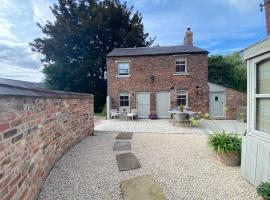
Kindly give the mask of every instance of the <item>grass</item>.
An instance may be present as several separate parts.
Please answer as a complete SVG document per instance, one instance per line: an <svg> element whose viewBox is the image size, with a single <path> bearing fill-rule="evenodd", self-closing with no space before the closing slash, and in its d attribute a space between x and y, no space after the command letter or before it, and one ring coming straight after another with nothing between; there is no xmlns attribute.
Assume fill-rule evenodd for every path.
<svg viewBox="0 0 270 200"><path fill-rule="evenodd" d="M106 113L94 113L94 116L103 117L107 116L104 114Z"/></svg>

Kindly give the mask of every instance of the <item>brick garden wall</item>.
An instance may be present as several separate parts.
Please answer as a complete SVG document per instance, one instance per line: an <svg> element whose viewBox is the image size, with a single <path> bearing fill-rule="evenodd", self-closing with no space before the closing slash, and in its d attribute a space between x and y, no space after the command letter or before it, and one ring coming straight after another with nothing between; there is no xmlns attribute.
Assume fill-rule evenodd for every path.
<svg viewBox="0 0 270 200"><path fill-rule="evenodd" d="M246 93L240 92L236 90L228 88L226 90L226 119L237 119L239 118L238 114L239 116L240 109L241 107L245 107L247 104L247 97ZM246 113L242 113L245 115L246 115ZM243 117L245 117L244 115Z"/></svg>
<svg viewBox="0 0 270 200"><path fill-rule="evenodd" d="M57 160L69 149L93 132L94 125L93 120L93 97L88 95L69 98L42 98L0 96L0 200L7 200L14 199L23 200L29 200L36 199L43 183Z"/></svg>
<svg viewBox="0 0 270 200"><path fill-rule="evenodd" d="M188 74L179 76L175 75L175 56L171 55L147 56L119 57L107 57L107 85L108 83L107 93L111 98L111 107L114 109L118 108L119 100L118 102L120 92L129 92L130 98L130 109L136 108L136 92L150 92L150 107L151 113L156 113L156 92L163 91L167 91L171 93L171 107L176 107L177 93L180 90L187 90L189 98L189 105L193 111L200 111L204 113L208 113L208 97L209 93L208 82L208 54L190 54L186 55L187 59L187 70ZM130 77L124 78L118 76L118 70L116 61L130 61ZM152 82L150 78L153 75L156 81Z"/></svg>

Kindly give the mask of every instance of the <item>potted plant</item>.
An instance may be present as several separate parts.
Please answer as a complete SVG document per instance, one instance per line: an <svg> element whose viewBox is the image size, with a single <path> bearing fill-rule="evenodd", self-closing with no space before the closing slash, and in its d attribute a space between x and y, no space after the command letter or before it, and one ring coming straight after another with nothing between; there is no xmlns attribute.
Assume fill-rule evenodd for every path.
<svg viewBox="0 0 270 200"><path fill-rule="evenodd" d="M270 200L270 182L262 182L257 188L258 195L263 198L261 199L263 200Z"/></svg>
<svg viewBox="0 0 270 200"><path fill-rule="evenodd" d="M241 157L241 140L237 135L233 135L225 132L226 131L223 131L219 132L214 132L216 133L210 135L208 141L208 145L217 155L217 159L223 163L228 166L238 166L240 165Z"/></svg>
<svg viewBox="0 0 270 200"><path fill-rule="evenodd" d="M179 109L182 113L184 110L184 105L180 105L179 108Z"/></svg>
<svg viewBox="0 0 270 200"><path fill-rule="evenodd" d="M154 120L158 119L157 118L157 115L155 113L151 113L149 116L149 119Z"/></svg>

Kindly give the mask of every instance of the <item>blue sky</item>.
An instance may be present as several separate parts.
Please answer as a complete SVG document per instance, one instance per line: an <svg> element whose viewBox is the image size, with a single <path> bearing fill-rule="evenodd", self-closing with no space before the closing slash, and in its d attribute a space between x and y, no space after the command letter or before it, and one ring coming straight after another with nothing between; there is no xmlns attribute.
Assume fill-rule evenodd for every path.
<svg viewBox="0 0 270 200"><path fill-rule="evenodd" d="M194 44L211 52L211 54L225 54L238 51L259 40L266 36L264 12L259 12L259 4L264 0L160 0L127 0L128 5L133 5L135 10L142 12L145 29L152 37L156 37L155 43L162 45L179 45L183 43L183 39L184 33L187 27L191 27L194 33ZM43 35L36 25L36 22L43 24L48 20L54 20L49 8L57 0L0 0L0 77L39 82L43 80L42 67L40 60L43 56L32 52L28 44L35 38Z"/></svg>

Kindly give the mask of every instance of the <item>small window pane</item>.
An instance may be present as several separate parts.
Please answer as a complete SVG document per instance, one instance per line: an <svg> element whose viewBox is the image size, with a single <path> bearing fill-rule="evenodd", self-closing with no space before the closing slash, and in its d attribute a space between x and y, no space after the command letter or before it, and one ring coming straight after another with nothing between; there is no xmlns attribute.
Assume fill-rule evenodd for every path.
<svg viewBox="0 0 270 200"><path fill-rule="evenodd" d="M129 75L129 63L118 63L118 69L119 75Z"/></svg>
<svg viewBox="0 0 270 200"><path fill-rule="evenodd" d="M128 94L120 94L120 99L119 97L120 101L119 103L120 107L129 107L129 98Z"/></svg>
<svg viewBox="0 0 270 200"><path fill-rule="evenodd" d="M265 98L266 99L262 98L263 99L257 99L256 118L256 129L263 132L268 133L270 134L270 97L269 99Z"/></svg>
<svg viewBox="0 0 270 200"><path fill-rule="evenodd" d="M187 93L185 92L179 92L177 96L177 106L178 106L182 105L187 106Z"/></svg>
<svg viewBox="0 0 270 200"><path fill-rule="evenodd" d="M270 94L270 60L263 62L258 65L257 68L257 94Z"/></svg>

